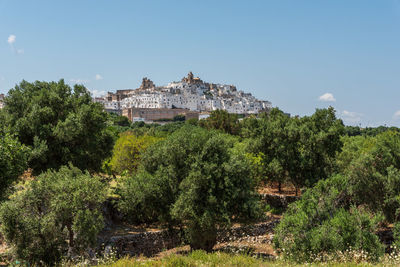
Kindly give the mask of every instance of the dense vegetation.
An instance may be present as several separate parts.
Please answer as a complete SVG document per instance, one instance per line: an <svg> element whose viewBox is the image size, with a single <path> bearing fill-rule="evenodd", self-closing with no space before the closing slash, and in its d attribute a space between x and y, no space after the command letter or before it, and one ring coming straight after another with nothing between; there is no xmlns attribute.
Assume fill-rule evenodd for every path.
<svg viewBox="0 0 400 267"><path fill-rule="evenodd" d="M1 230L6 240L12 244L12 249L16 256L29 262L51 264L60 260L62 255L66 253L78 253L84 251L89 247L95 245L97 234L103 229L103 217L101 211L101 205L105 199L106 193L104 186L97 177L93 177L88 173L83 173L75 167L62 167L58 172L50 170L42 174L32 181L23 189L14 195L0 207Z"/></svg>
<svg viewBox="0 0 400 267"><path fill-rule="evenodd" d="M172 225L179 225L185 229L185 235L192 248L210 251L216 243L217 232L227 228L232 222L233 216L238 220L247 220L255 218L259 215L259 205L254 189L255 185L251 177L250 165L243 152L234 148L235 138L223 134L188 125L175 132L171 136L148 149L143 156L141 168L136 175L128 178L122 186L120 194L121 196L120 207L126 216L134 216L134 221L160 221Z"/></svg>
<svg viewBox="0 0 400 267"><path fill-rule="evenodd" d="M73 89L61 80L57 82L39 82L29 83L24 81L9 91L8 95L5 99L5 123L11 128L11 132L15 134L21 143L31 148L29 166L37 174L50 168L57 169L70 162L81 170L98 171L105 157L109 156L112 145L112 135L107 131L106 120L100 104L93 103L89 91L81 85L75 85Z"/></svg>
<svg viewBox="0 0 400 267"><path fill-rule="evenodd" d="M103 206L107 199L122 216L122 221L133 224L154 223L162 227L181 230L183 240L193 248L211 251L216 242L217 233L227 230L236 222L247 223L264 217L257 189L271 182L293 185L301 198L289 206L275 230L274 246L283 257L296 262L312 261L324 255L343 253L350 248L365 252L369 260L377 262L382 256L386 247L379 241L377 230L393 225L395 244L400 245L400 131L395 127L362 128L345 126L336 116L333 108L318 109L311 116L291 117L277 109L254 116L244 118L218 110L205 120L186 120L181 116L164 125L139 122L132 124L124 117L105 113L100 105L93 103L87 90L82 86L69 87L62 80L58 82L22 82L9 92L5 101L6 106L0 113L0 194L3 200L0 206L0 221L3 238L11 248L13 257L37 264L55 264L65 257L72 257L97 246L96 239L104 226ZM30 168L35 176L29 179L20 178L22 173ZM107 177L100 178L97 173Z"/></svg>

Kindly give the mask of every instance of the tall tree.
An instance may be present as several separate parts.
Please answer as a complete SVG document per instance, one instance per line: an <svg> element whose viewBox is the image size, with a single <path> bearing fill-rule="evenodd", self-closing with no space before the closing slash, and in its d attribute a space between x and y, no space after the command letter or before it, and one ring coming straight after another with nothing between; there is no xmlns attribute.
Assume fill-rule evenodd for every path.
<svg viewBox="0 0 400 267"><path fill-rule="evenodd" d="M298 117L290 117L278 109L272 109L268 115L260 119L255 128L255 134L249 147L250 151L256 154L262 152L264 169L267 180L281 182L288 180L295 185L297 190L303 186L311 186L320 179L327 178L334 171L336 153L341 150L342 144L341 137L344 131L343 124L341 120L336 119L334 108L317 110L312 116Z"/></svg>
<svg viewBox="0 0 400 267"><path fill-rule="evenodd" d="M100 104L92 102L90 94L83 85L75 85L73 89L62 80L58 82L42 82L38 81L31 83L24 81L9 91L8 95L5 99L5 106L4 111L7 115L7 122L10 126L11 131L16 134L21 143L31 147L32 151L29 164L36 174L48 168L57 168L70 162L79 168L94 171L99 170L103 159L110 155L113 144L112 134L107 131L106 124L107 117Z"/></svg>
<svg viewBox="0 0 400 267"><path fill-rule="evenodd" d="M238 116L235 114L231 114L224 110L214 110L216 111L212 111L210 116L206 119L202 120L199 121L199 125L205 128L210 129L215 129L220 130L226 133L232 134L234 135L239 134L240 125L239 123Z"/></svg>

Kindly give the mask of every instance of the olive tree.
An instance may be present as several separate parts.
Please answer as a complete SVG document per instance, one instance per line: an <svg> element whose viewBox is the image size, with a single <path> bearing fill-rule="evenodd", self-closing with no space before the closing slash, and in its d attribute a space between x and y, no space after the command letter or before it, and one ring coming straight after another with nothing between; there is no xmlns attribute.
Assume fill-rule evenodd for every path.
<svg viewBox="0 0 400 267"><path fill-rule="evenodd" d="M142 159L142 164L136 175L126 179L120 190L121 198L119 205L121 211L136 221L156 221L164 222L168 225L178 225L185 229L185 235L186 239L193 249L211 250L216 241L216 235L218 231L228 229L234 220L245 221L255 218L259 215L259 203L254 189L255 183L251 176L250 164L243 151L236 153L234 147L236 140L231 136L189 125L186 125L162 141L152 146L147 150Z"/></svg>
<svg viewBox="0 0 400 267"><path fill-rule="evenodd" d="M0 197L3 197L8 188L12 182L16 180L24 171L27 167L27 162L29 155L29 149L25 146L20 143L17 138L12 135L4 128L2 128L2 119L0 114Z"/></svg>
<svg viewBox="0 0 400 267"><path fill-rule="evenodd" d="M141 136L137 136L131 132L127 131L129 132L122 133L116 143L113 150L113 154L109 164L110 164L112 172L119 174L122 174L125 170L129 173L135 172L140 162L141 157L148 147L162 139L155 137L147 135Z"/></svg>
<svg viewBox="0 0 400 267"><path fill-rule="evenodd" d="M70 166L71 167L63 167L58 171L49 170L27 184L25 188L13 195L10 199L1 205L0 210L1 231L6 241L11 247L15 257L37 264L54 264L66 253L78 253L95 244L98 232L103 228L103 220L101 205L105 199L106 193L105 187L99 179Z"/></svg>
<svg viewBox="0 0 400 267"><path fill-rule="evenodd" d="M29 166L37 174L49 168L56 169L70 162L82 170L96 171L100 169L103 160L110 156L113 144L113 138L107 127L107 116L100 104L92 101L89 91L82 85L76 85L72 88L62 80L58 82L43 82L37 81L33 83L23 81L8 92L5 102L4 112L6 116L6 122L12 133L16 134L20 142L32 149L29 161Z"/></svg>

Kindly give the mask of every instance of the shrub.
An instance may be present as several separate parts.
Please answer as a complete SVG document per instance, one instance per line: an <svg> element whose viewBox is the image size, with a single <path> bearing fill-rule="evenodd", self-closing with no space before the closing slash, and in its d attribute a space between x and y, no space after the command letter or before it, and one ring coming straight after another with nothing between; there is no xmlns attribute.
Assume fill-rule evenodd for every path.
<svg viewBox="0 0 400 267"><path fill-rule="evenodd" d="M4 194L7 190L11 183L17 179L24 171L27 167L27 161L29 156L29 152L28 148L23 145L15 138L9 134L4 132L0 131L0 198L4 196Z"/></svg>
<svg viewBox="0 0 400 267"><path fill-rule="evenodd" d="M368 210L351 205L351 201L346 191L348 184L347 180L342 176L335 176L324 181L320 181L313 189L307 190L300 200L290 205L282 220L275 230L274 245L284 256L293 260L302 262L312 260L318 255L324 253L333 254L339 251L343 252L348 249L361 250L367 251L372 260L376 260L383 254L384 250L383 246L375 233L378 223L382 220L382 216L373 216Z"/></svg>
<svg viewBox="0 0 400 267"><path fill-rule="evenodd" d="M126 179L120 189L121 199L119 206L121 211L137 220L151 221L157 220L172 225L181 225L185 230L185 235L192 248L210 250L216 242L216 235L219 230L229 228L233 219L240 221L246 221L259 215L259 205L254 188L255 184L251 176L250 164L243 152L237 154L234 149L235 140L224 134L213 132L197 127L186 125L166 139L158 143L147 150L143 158L143 164L136 175Z"/></svg>
<svg viewBox="0 0 400 267"><path fill-rule="evenodd" d="M148 147L153 144L159 141L161 139L154 137L145 135L139 137L135 135L130 132L126 132L121 134L114 147L113 151L113 155L109 164L111 169L114 173L121 174L125 171L129 173L135 172L140 162L141 156Z"/></svg>
<svg viewBox="0 0 400 267"><path fill-rule="evenodd" d="M60 260L61 256L69 250L70 253L78 253L95 244L98 232L103 228L103 217L101 211L101 205L105 198L105 188L98 178L82 172L76 168L71 166L62 168L57 172L51 170L44 173L28 184L26 188L18 192L8 201L2 204L0 209L1 231L7 243L11 245L14 255L18 258L37 264L53 264Z"/></svg>

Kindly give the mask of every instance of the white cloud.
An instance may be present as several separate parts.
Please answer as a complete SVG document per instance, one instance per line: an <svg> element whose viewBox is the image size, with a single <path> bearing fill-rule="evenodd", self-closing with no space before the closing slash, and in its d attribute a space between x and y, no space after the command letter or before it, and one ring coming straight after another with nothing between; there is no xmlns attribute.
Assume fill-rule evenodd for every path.
<svg viewBox="0 0 400 267"><path fill-rule="evenodd" d="M16 35L12 34L8 37L7 41L9 44L12 50L15 54L22 54L24 53L24 49L16 48L14 45L14 44L16 41Z"/></svg>
<svg viewBox="0 0 400 267"><path fill-rule="evenodd" d="M324 93L326 94L321 95L319 98L320 101L327 102L335 102L336 100L333 95L334 94L328 93Z"/></svg>
<svg viewBox="0 0 400 267"><path fill-rule="evenodd" d="M88 81L90 80L80 79L70 79L70 82L78 84L82 84L90 82Z"/></svg>
<svg viewBox="0 0 400 267"><path fill-rule="evenodd" d="M103 78L100 74L96 74L95 77L96 80L102 80Z"/></svg>
<svg viewBox="0 0 400 267"><path fill-rule="evenodd" d="M395 112L393 116L393 118L397 120L398 119L400 119L400 110L399 110Z"/></svg>
<svg viewBox="0 0 400 267"><path fill-rule="evenodd" d="M351 112L351 111L344 110L342 113L342 117L345 122L350 123L358 123L360 122L362 117L363 117L363 114L355 112Z"/></svg>
<svg viewBox="0 0 400 267"><path fill-rule="evenodd" d="M8 37L7 43L8 42L11 46L16 40L16 36L12 34Z"/></svg>

